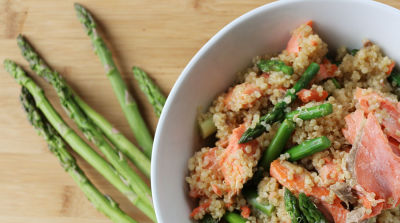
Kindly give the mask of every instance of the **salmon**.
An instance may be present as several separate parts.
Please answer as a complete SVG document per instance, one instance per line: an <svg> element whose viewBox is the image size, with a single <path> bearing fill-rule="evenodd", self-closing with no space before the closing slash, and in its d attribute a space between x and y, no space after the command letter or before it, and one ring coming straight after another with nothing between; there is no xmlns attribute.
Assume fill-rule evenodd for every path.
<svg viewBox="0 0 400 223"><path fill-rule="evenodd" d="M344 136L356 149L354 171L355 178L357 182L365 191L375 193L375 200L381 199L385 201L383 205L382 209L388 209L400 204L400 159L398 145L398 138L393 137L393 129L397 127L396 117L399 113L398 104L386 99L374 92L366 92L362 89L358 88L355 96L359 103L361 109L349 115L345 118L347 129L343 130ZM387 117L382 117L382 123L379 122L376 116L376 110L369 108L369 102L379 103L379 106L373 106L387 111ZM391 121L395 123L388 123Z"/></svg>
<svg viewBox="0 0 400 223"><path fill-rule="evenodd" d="M388 70L386 73L386 74L390 75L392 72L395 66L395 62L393 62L389 65Z"/></svg>
<svg viewBox="0 0 400 223"><path fill-rule="evenodd" d="M321 92L316 91L318 90L312 89L301 89L297 94L297 95L302 102L307 103L311 101L315 101L317 102L324 101L328 96L328 92L324 90Z"/></svg>
<svg viewBox="0 0 400 223"><path fill-rule="evenodd" d="M199 207L194 208L190 215L191 218L193 218L200 213L206 211L206 209L210 206L211 202L209 201L205 201L205 202L198 206Z"/></svg>
<svg viewBox="0 0 400 223"><path fill-rule="evenodd" d="M398 102L394 102L390 100L383 97L375 92L367 92L363 89L357 88L355 95L362 110L367 114L371 112L375 113L379 110L383 111L384 115L381 123L384 127L384 130L387 135L395 139L400 143L400 105ZM379 103L376 109L371 110L369 104L370 102Z"/></svg>
<svg viewBox="0 0 400 223"><path fill-rule="evenodd" d="M339 165L333 162L332 158L328 157L323 159L325 160L325 164L322 167L317 169L319 175L322 180L322 181L325 186L329 186L337 182L344 182L344 180L343 179L339 179L340 173L341 175L343 171L341 169Z"/></svg>
<svg viewBox="0 0 400 223"><path fill-rule="evenodd" d="M336 195L332 203L326 201L329 196L330 196L330 192L327 188L319 186L315 184L309 189L305 187L307 178L312 179L311 173L305 169L285 161L280 162L279 160L276 160L271 163L270 170L270 175L276 179L279 183L293 192L297 194L303 191L307 196L311 196L318 200L322 207L328 211L332 216L335 222L336 223L345 223L347 215L350 212L342 206L341 201ZM302 168L301 174L293 169ZM293 172L293 177L289 177L289 173Z"/></svg>
<svg viewBox="0 0 400 223"><path fill-rule="evenodd" d="M241 216L244 218L249 218L251 213L251 208L250 210L249 206L243 206L239 209L241 209Z"/></svg>
<svg viewBox="0 0 400 223"><path fill-rule="evenodd" d="M382 130L377 118L370 112L366 121L363 133L361 137L360 146L357 151L355 163L355 172L357 183L361 185L366 191L375 193L377 198L386 200L384 208L392 208L399 204L400 198L400 157L394 153L385 134Z"/></svg>
<svg viewBox="0 0 400 223"><path fill-rule="evenodd" d="M296 33L294 33L289 40L287 45L286 49L288 53L293 53L297 55L300 52L301 48L299 44L299 42L302 37L300 34ZM313 21L311 20L305 23L305 24L311 27L312 27L313 23Z"/></svg>
<svg viewBox="0 0 400 223"><path fill-rule="evenodd" d="M224 99L224 104L228 110L239 111L237 110L251 108L254 104L263 94L263 93L260 88L255 85L256 84L248 83L247 82L235 86L235 87L231 88L225 96Z"/></svg>
<svg viewBox="0 0 400 223"><path fill-rule="evenodd" d="M229 143L227 147L219 158L219 164L220 170L224 177L225 184L229 186L231 190L231 194L237 194L243 186L243 185L252 175L252 170L253 166L242 166L243 163L249 164L253 162L256 166L256 160L254 155L259 147L259 143L255 140L245 143L239 144L239 140L244 132L246 131L246 126L243 124L238 127L239 128L234 129L232 133L229 138Z"/></svg>
<svg viewBox="0 0 400 223"><path fill-rule="evenodd" d="M312 82L315 83L317 83L323 80L330 78L335 77L335 73L338 69L337 65L333 64L327 59L326 58L322 61L324 62L320 64L319 63L320 67L319 71L316 75Z"/></svg>

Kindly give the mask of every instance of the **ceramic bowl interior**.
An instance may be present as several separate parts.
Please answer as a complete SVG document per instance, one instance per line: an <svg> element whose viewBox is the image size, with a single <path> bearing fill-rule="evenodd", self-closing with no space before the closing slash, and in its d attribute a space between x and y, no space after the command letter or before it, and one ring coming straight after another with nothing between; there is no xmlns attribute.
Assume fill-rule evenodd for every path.
<svg viewBox="0 0 400 223"><path fill-rule="evenodd" d="M365 0L286 0L272 3L253 10L235 20L220 31L196 54L183 71L173 88L166 103L157 128L152 159L152 189L155 208L159 223L184 223L191 222L189 215L194 205L187 195L188 187L185 181L188 160L200 146L200 139L196 122L199 107L206 109L217 95L225 91L233 82L238 71L242 70L248 66L254 56L278 52L284 49L289 38L291 30L308 20L313 20L315 30L332 50L343 45L352 48L359 48L362 44L362 40L366 38L378 44L387 55L400 63L400 12L396 9L376 2Z"/></svg>

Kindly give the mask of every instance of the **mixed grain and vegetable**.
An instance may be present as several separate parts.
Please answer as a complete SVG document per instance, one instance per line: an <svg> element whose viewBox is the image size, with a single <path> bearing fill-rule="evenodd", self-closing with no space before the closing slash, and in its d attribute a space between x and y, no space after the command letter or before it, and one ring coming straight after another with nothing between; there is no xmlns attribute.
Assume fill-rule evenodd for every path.
<svg viewBox="0 0 400 223"><path fill-rule="evenodd" d="M208 144L195 153L188 162L189 173L186 179L189 186L189 195L197 204L190 215L192 219L204 222L310 222L333 222L337 223L366 222L400 222L400 105L398 101L398 88L400 84L400 75L395 68L395 61L384 55L377 45L365 39L360 49L348 49L344 47L328 52L328 46L313 30L313 22L309 21L294 30L286 48L278 54L254 57L251 66L239 74L237 82L225 92L217 96L207 111L199 116L199 124L202 136Z"/></svg>

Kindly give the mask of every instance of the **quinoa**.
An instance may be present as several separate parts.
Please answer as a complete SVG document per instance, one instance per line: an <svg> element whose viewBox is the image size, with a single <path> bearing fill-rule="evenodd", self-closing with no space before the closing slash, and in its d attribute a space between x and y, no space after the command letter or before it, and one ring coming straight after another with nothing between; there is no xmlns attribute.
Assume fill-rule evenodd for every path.
<svg viewBox="0 0 400 223"><path fill-rule="evenodd" d="M278 54L258 56L254 57L250 66L238 74L237 82L226 91L218 96L202 117L212 117L217 130L215 135L216 140L213 148L208 147L200 148L188 162L189 174L186 179L189 186L190 196L197 201L199 207L205 206L192 214L192 218L199 220L208 212L215 219L221 219L226 211L240 211L242 207L250 207L240 190L253 175L257 169L257 163L263 152L268 146L279 128L280 123L265 126L267 131L246 146L233 148L230 144L236 137L235 133L244 126L253 128L259 121L261 116L271 110L275 104L285 99L286 91L291 88L308 66L313 62L320 64L327 63L328 46L312 29L310 25L305 24L293 31L292 36L298 37L299 52L294 53L287 49ZM332 75L342 86L338 89L330 78L320 81L313 81L309 89L317 92L321 97L324 91L330 94L324 101L312 101L305 104L298 100L294 101L284 112L289 112L293 110L328 103L332 104L333 112L325 117L304 121L297 117L293 118L296 128L286 147L289 148L306 140L324 136L328 137L331 142L330 148L295 162L288 162L289 155L285 152L277 159L288 171L287 180L292 180L298 175L304 175L304 192L310 192L316 187L324 187L327 192L322 201L332 205L340 197L336 189L341 185L355 186L354 177L347 164L351 157L349 152L352 147L341 131L346 127L345 117L358 108L354 95L357 88L367 89L366 92L376 91L393 102L397 102L393 87L387 80L389 70L394 61L383 54L378 46L368 40L363 40L363 46L355 55L351 55L345 47L340 47L337 51L335 61L342 61ZM283 194L285 189L277 180L267 174L258 185L258 201L276 207L270 217L253 208L247 222L290 223L290 217L285 209ZM258 69L257 64L262 59L280 60L294 69L294 75L287 75L279 71L264 73ZM387 223L392 222L400 222L400 207L383 211L380 215L370 218L369 222ZM379 108L379 103L371 100L369 109L373 109L380 123L387 115L385 110ZM361 200L357 200L352 203L354 209L369 214L372 210L364 207ZM381 202L374 193L365 192L367 200L375 207ZM231 177L236 179L234 186ZM227 154L231 150L235 152Z"/></svg>

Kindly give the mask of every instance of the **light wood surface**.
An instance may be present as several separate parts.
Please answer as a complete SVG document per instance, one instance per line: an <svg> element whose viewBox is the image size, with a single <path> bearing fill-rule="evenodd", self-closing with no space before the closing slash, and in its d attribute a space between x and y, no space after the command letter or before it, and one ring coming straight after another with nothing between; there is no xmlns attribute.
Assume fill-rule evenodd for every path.
<svg viewBox="0 0 400 223"><path fill-rule="evenodd" d="M140 103L142 112L154 133L157 121L144 97L138 89L131 75L130 68L134 65L140 66L150 74L166 93L170 91L175 81L184 67L205 42L225 25L245 12L272 1L268 0L132 0L101 0L95 1L83 0L79 2L91 10L105 31L106 38L112 45L112 49L131 91ZM50 154L44 141L39 137L28 123L19 103L18 99L20 88L1 66L0 73L0 223L71 223L92 223L109 222L108 219L94 209L71 179L59 165L55 157ZM35 0L0 0L0 62L9 57L27 68L27 64L21 56L15 40L17 34L22 33L31 41L52 67L56 68L82 97L94 108L102 114L134 142L133 136L119 106L98 59L93 53L90 42L77 19L73 7L73 1ZM112 196L128 214L140 222L151 222L87 164L78 158L79 162L87 174L101 191ZM66 117L60 108L57 97L50 85L35 77L43 87L50 100L62 114ZM400 9L400 2L396 0L385 0L384 2Z"/></svg>

